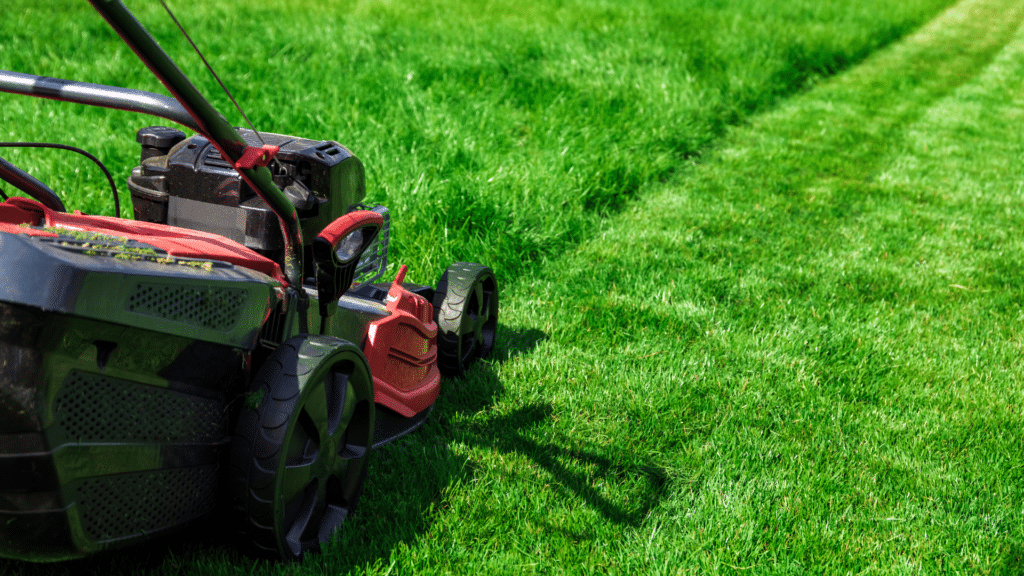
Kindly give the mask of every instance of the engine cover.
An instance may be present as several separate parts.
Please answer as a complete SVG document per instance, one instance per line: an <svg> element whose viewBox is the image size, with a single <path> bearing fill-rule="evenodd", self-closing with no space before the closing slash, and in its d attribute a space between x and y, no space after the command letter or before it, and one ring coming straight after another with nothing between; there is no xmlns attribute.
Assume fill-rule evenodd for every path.
<svg viewBox="0 0 1024 576"><path fill-rule="evenodd" d="M277 219L271 209L245 182L231 165L207 139L198 135L188 138L179 130L161 126L140 129L136 137L142 149L140 165L134 168L128 181L136 220L162 223L219 234L253 249L267 252L283 248L283 241ZM304 244L308 245L326 225L354 208L365 198L365 178L363 165L350 151L334 141L318 141L271 133L256 133L250 130L237 129L248 145L257 146L267 143L281 148L269 167L275 183L294 204L300 219Z"/></svg>

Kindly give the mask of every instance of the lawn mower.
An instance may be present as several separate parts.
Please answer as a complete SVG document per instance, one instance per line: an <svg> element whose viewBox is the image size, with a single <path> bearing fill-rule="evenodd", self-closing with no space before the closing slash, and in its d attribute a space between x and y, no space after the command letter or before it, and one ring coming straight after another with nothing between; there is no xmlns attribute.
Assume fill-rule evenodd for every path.
<svg viewBox="0 0 1024 576"><path fill-rule="evenodd" d="M136 133L141 158L128 180L135 220L68 212L58 194L28 173L0 157L0 179L26 196L3 195L0 217L0 556L33 561L65 560L148 540L220 510L228 511L244 541L261 554L294 561L321 547L354 509L362 491L372 450L422 425L438 396L441 376L458 377L493 349L498 315L498 288L493 270L475 263L453 263L434 287L407 283L403 264L392 281L379 282L386 271L391 218L386 207L365 204L364 165L341 144L235 128L206 101L137 20L118 0L89 1L174 96L0 70L1 91L149 114L194 131L193 136L170 126L147 126Z"/></svg>

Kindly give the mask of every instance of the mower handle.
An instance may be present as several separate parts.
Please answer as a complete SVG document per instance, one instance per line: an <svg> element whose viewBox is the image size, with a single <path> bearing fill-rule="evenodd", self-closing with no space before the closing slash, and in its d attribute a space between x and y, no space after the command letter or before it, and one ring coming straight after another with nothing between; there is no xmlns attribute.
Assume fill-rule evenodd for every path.
<svg viewBox="0 0 1024 576"><path fill-rule="evenodd" d="M178 101L170 97L151 92L55 78L9 71L0 70L0 92L28 95L61 101L148 114L169 120L198 132L198 124Z"/></svg>

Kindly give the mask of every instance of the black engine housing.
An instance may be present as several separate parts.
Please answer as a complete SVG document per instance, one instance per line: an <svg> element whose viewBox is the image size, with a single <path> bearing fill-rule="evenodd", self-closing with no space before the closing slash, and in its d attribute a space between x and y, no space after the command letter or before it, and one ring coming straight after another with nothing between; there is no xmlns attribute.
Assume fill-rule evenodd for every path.
<svg viewBox="0 0 1024 576"><path fill-rule="evenodd" d="M271 253L284 247L281 231L273 211L245 182L207 139L199 135L188 138L183 132L169 127L153 126L138 130L137 139L142 148L140 165L134 168L128 181L136 220L162 223L220 234L262 253ZM363 164L346 148L334 141L318 141L271 133L257 133L246 129L237 130L250 146L277 145L281 148L269 166L275 183L295 205L300 219L304 244L308 246L320 231L333 220L358 206L366 196Z"/></svg>

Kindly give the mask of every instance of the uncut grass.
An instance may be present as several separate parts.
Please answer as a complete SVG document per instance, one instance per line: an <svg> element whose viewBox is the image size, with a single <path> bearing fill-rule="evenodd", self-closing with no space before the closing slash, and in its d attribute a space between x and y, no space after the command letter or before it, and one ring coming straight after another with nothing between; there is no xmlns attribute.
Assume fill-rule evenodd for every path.
<svg viewBox="0 0 1024 576"><path fill-rule="evenodd" d="M809 80L839 70L918 25L950 0L827 2L804 0L701 2L455 2L268 2L238 10L237 3L214 2L176 6L178 14L259 129L341 141L367 165L369 200L390 206L396 226L393 260L411 263L411 279L432 283L451 260L486 261L508 279L587 236L602 216L620 209L646 185L667 178L683 158L695 155L730 124L805 86ZM152 90L161 89L85 3L16 1L6 6L0 29L0 68ZM4 139L53 140L80 145L103 158L123 183L136 160L133 132L156 119L3 95ZM67 196L71 204L88 212L110 213L109 194L96 168L63 152L10 152L10 156ZM154 2L129 4L232 122L244 123Z"/></svg>

